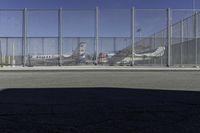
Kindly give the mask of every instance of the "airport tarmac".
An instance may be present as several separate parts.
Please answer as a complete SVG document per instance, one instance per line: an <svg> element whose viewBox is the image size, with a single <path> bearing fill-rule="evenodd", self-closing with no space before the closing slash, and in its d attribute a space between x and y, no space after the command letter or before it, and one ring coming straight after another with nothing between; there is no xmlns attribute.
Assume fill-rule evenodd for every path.
<svg viewBox="0 0 200 133"><path fill-rule="evenodd" d="M200 132L200 112L200 86L199 82L200 76L200 72L196 71L189 71L185 72L175 71L161 71L153 72L149 71L145 72L137 71L128 72L106 71L91 72L87 71L72 71L74 72L64 71L53 72L45 71L22 72L0 72L0 84L2 89L0 92L0 132L10 133L14 132L19 133L25 132L34 133L54 132L59 133L102 133L100 132L108 133L112 132L119 133L129 132L140 133L147 133L151 132L156 133L182 132L187 133L196 132Z"/></svg>
<svg viewBox="0 0 200 133"><path fill-rule="evenodd" d="M0 72L0 86L2 89L7 88L60 88L65 87L63 88L70 87L103 87L126 88L141 88L150 89L185 90L192 90L199 91L200 89L199 78L200 80L200 71L185 71L187 72L179 71L148 71L144 72L140 71L100 71L55 71L52 72L48 71L25 71L21 72Z"/></svg>

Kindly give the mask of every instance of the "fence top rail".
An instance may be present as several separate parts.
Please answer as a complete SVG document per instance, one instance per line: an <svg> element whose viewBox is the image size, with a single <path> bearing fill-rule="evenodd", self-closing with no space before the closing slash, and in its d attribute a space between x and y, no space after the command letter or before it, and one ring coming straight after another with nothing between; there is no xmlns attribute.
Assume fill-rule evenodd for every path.
<svg viewBox="0 0 200 133"><path fill-rule="evenodd" d="M175 11L200 11L200 9L173 9L173 8L170 10Z"/></svg>
<svg viewBox="0 0 200 133"><path fill-rule="evenodd" d="M44 9L40 8L12 8L14 9L10 8L7 9L1 8L0 7L0 11L23 11L24 9L31 10L39 10L44 11L53 10L51 11L56 10L62 9L65 10L76 10L74 11L78 10L82 11L83 10L95 10L95 8L87 9L83 9L85 8L81 9L73 8L74 9L70 8L42 8ZM155 9L151 8L134 8L136 10L148 10L146 11L153 10L165 10L168 8L153 8ZM132 8L117 8L119 9L115 8L109 8L111 9L105 8L100 8L98 9L105 10L131 10ZM171 10L176 11L200 11L200 9L179 9L171 8Z"/></svg>
<svg viewBox="0 0 200 133"><path fill-rule="evenodd" d="M25 9L0 9L0 11L23 11Z"/></svg>
<svg viewBox="0 0 200 133"><path fill-rule="evenodd" d="M59 38L59 36L50 37L46 37L43 36L39 37L26 37L28 38L32 39L30 38L37 38L35 39L42 38ZM62 37L65 38L91 38L95 39L94 35L93 37L86 37L80 36L82 37ZM101 38L124 38L129 39L132 37L119 37L115 36L117 37L98 37ZM4 37L0 36L0 39L15 38L24 38L22 37L13 37L15 36L8 37Z"/></svg>

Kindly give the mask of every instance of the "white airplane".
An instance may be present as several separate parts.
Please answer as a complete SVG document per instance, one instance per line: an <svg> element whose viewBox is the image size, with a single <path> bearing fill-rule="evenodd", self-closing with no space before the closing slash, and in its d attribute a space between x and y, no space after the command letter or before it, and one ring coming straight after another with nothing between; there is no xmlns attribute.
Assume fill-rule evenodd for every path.
<svg viewBox="0 0 200 133"><path fill-rule="evenodd" d="M165 47L163 46L159 46L161 47L158 47L155 51L151 53L147 53L139 54L134 53L134 56L133 61L148 60L150 60L154 58L158 58L163 56L165 51ZM121 61L117 62L117 64L128 64L132 62L132 57L128 56L130 57L126 57Z"/></svg>
<svg viewBox="0 0 200 133"><path fill-rule="evenodd" d="M85 57L86 52L86 48L87 44L86 42L80 42L76 49L72 52L74 53L68 54L63 54L62 57L64 59L72 58L73 56L73 59L80 59L80 60L85 58L86 56ZM59 59L60 55L58 54L55 54L51 55L33 55L29 56L30 59L36 61L50 60L55 59Z"/></svg>
<svg viewBox="0 0 200 133"><path fill-rule="evenodd" d="M40 60L54 59L56 59L60 57L60 55L56 54L52 55L34 55L30 56L31 59ZM71 54L65 54L61 56L65 57L66 57L66 58L71 56Z"/></svg>

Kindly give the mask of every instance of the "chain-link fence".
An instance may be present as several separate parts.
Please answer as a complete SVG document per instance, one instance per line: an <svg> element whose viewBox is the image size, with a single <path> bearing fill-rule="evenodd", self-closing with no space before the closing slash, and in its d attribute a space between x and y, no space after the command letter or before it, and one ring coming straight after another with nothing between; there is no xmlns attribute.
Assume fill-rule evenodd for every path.
<svg viewBox="0 0 200 133"><path fill-rule="evenodd" d="M198 66L200 63L200 41L199 37L200 31L200 14L198 10L178 9L105 9L101 9L97 8L93 10L73 10L61 9L51 10L45 9L0 10L0 61L2 66L4 65L43 66L55 66L62 65L66 66L71 65L123 65L146 66Z"/></svg>

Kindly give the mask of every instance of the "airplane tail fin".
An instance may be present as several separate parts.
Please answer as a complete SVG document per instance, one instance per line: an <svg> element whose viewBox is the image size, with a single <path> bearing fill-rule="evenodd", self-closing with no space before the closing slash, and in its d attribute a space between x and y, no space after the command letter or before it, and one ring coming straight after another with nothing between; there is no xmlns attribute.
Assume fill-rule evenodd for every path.
<svg viewBox="0 0 200 133"><path fill-rule="evenodd" d="M80 58L85 56L86 52L86 48L87 44L86 42L80 42L78 45L78 46L73 53L73 56Z"/></svg>

